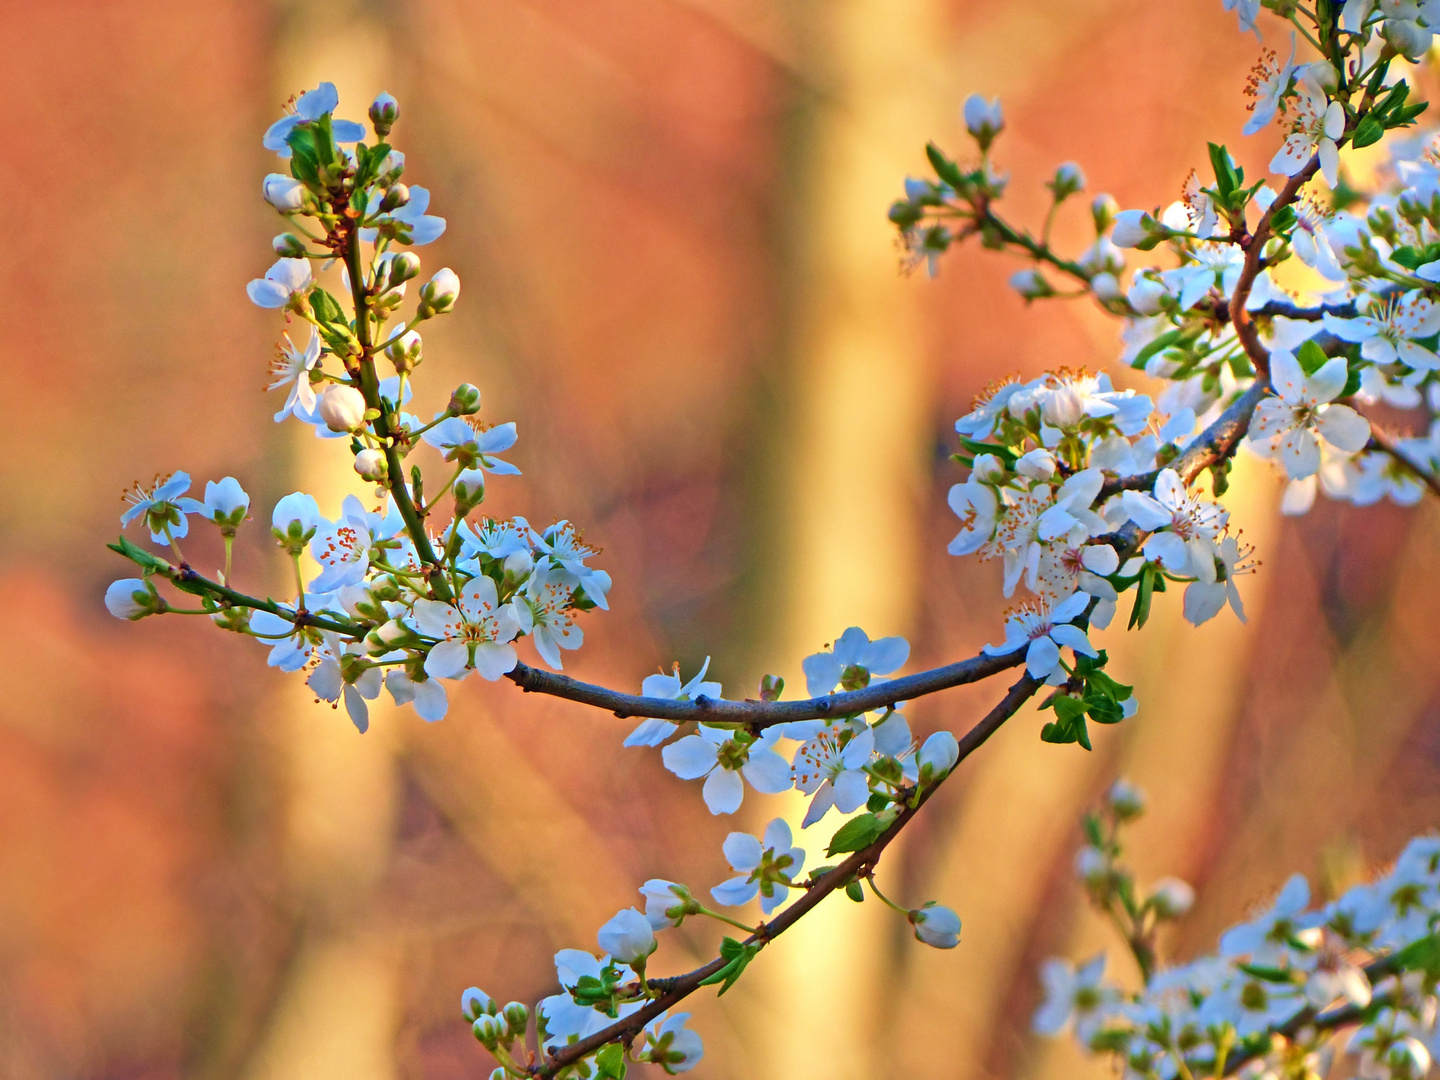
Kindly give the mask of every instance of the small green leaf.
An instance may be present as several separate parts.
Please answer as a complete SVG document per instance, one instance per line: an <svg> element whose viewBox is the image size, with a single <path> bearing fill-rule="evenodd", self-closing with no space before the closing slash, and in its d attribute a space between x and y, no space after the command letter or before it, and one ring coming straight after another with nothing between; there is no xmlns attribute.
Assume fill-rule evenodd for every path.
<svg viewBox="0 0 1440 1080"><path fill-rule="evenodd" d="M1362 148L1380 141L1384 134L1384 125L1373 115L1367 115L1357 126L1352 136L1352 145L1356 148Z"/></svg>
<svg viewBox="0 0 1440 1080"><path fill-rule="evenodd" d="M135 545L122 535L115 544L107 545L113 550L140 566L149 573L164 572L171 568L169 562Z"/></svg>
<svg viewBox="0 0 1440 1080"><path fill-rule="evenodd" d="M945 183L957 191L967 184L957 165L944 154L932 141L926 145L927 156L938 177Z"/></svg>
<svg viewBox="0 0 1440 1080"><path fill-rule="evenodd" d="M606 1080L624 1080L627 1066L625 1061L623 1045L616 1043L612 1043L602 1048L596 1055L597 1075Z"/></svg>
<svg viewBox="0 0 1440 1080"><path fill-rule="evenodd" d="M845 886L845 893L851 900L857 903L863 902L865 898L863 887L858 880L853 880Z"/></svg>
<svg viewBox="0 0 1440 1080"><path fill-rule="evenodd" d="M1433 976L1440 975L1440 935L1432 934L1407 946L1392 956L1392 963L1401 970L1423 970Z"/></svg>
<svg viewBox="0 0 1440 1080"><path fill-rule="evenodd" d="M833 856L842 853L859 851L874 842L884 832L884 827L872 812L858 816L845 823L834 835L827 850L827 856Z"/></svg>
<svg viewBox="0 0 1440 1080"><path fill-rule="evenodd" d="M1321 347L1312 339L1305 341L1295 353L1296 358L1300 365L1307 375L1313 375L1328 362L1329 358Z"/></svg>

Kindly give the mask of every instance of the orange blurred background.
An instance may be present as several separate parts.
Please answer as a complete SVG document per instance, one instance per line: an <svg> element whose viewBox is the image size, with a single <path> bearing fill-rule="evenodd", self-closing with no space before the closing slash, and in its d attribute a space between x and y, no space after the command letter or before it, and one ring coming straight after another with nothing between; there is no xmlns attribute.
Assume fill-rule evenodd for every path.
<svg viewBox="0 0 1440 1080"><path fill-rule="evenodd" d="M1009 125L997 155L1013 177L1009 214L1038 223L1050 168L1071 158L1126 207L1169 203L1214 138L1262 172L1274 133L1239 143L1244 78L1259 48L1213 0L569 0L8 3L0 45L13 175L0 261L12 376L0 488L8 686L0 701L0 1078L443 1078L485 1075L493 1065L457 1013L464 986L530 1002L553 990L552 951L593 945L594 929L655 875L706 888L727 876L720 840L799 803L750 797L735 820L713 818L653 752L620 748L626 721L470 679L438 725L383 707L364 738L246 643L169 619L122 625L103 611L122 487L162 471L240 478L258 511L237 548L237 581L284 590L265 522L276 497L304 485L333 513L349 476L344 449L272 422L262 389L280 320L248 304L242 286L271 264L261 134L290 94L330 78L353 118L380 89L401 99L395 141L450 228L422 257L464 280L458 311L429 330L417 412L435 408L461 379L483 387L487 419L519 421L521 478L494 483L488 512L577 521L615 579L611 613L589 615L571 674L627 689L678 658L688 674L708 654L728 696L747 696L767 670L800 684L797 661L854 624L911 638L917 666L969 655L1000 631L998 567L949 557L952 419L995 376L1113 362L1117 327L1086 306L1025 306L1004 284L1013 262L972 248L948 258L938 281L901 277L885 210L931 137L963 154L958 105L971 90L1003 95ZM968 762L885 860L890 894L954 905L966 922L958 951L925 950L888 911L835 898L765 954L727 998L696 997L706 1077L1099 1076L1104 1068L1027 1034L1041 959L1107 944L1070 874L1079 814L1121 772L1148 788L1152 810L1133 835L1142 880L1175 873L1197 884L1198 904L1166 944L1188 957L1297 869L1332 892L1386 859L1440 816L1440 679L1433 628L1440 611L1440 523L1434 508L1320 506L1305 520L1280 521L1275 476L1243 462L1231 503L1265 565L1246 585L1251 620L1187 628L1169 596L1145 635L1101 635L1143 703L1136 720L1098 733L1094 752L1040 744L1032 707ZM907 710L917 732L969 726L997 688L950 691ZM666 936L658 966L680 971L712 953L718 933L689 925ZM1078 250L1089 224L1078 205L1058 235ZM192 558L219 559L197 534Z"/></svg>

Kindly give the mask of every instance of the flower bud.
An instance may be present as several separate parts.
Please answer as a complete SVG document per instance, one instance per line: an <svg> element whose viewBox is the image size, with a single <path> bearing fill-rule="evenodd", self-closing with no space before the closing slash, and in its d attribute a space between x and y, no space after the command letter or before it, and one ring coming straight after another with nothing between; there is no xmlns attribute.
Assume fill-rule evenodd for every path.
<svg viewBox="0 0 1440 1080"><path fill-rule="evenodd" d="M1003 480L1006 472L1004 465L997 456L989 454L982 454L975 457L972 464L971 480L982 483L997 483Z"/></svg>
<svg viewBox="0 0 1440 1080"><path fill-rule="evenodd" d="M1101 235L1109 229L1120 209L1118 202L1109 194L1103 193L1096 196L1092 202L1091 207L1092 218L1097 235Z"/></svg>
<svg viewBox="0 0 1440 1080"><path fill-rule="evenodd" d="M529 1013L525 1005L515 1000L505 1006L503 1013L508 1029L513 1033L519 1033L525 1031L528 1023Z"/></svg>
<svg viewBox="0 0 1440 1080"><path fill-rule="evenodd" d="M1114 224L1111 240L1117 247L1126 248L1137 247L1149 240L1158 232L1162 234L1164 227L1159 224L1151 214L1140 210L1123 210L1114 216Z"/></svg>
<svg viewBox="0 0 1440 1080"><path fill-rule="evenodd" d="M470 415L478 412L481 406L481 391L472 384L464 383L457 387L454 391L448 405L448 410L458 415Z"/></svg>
<svg viewBox="0 0 1440 1080"><path fill-rule="evenodd" d="M1009 283L1026 301L1054 295L1055 290L1038 269L1032 268L1018 271L1010 277Z"/></svg>
<svg viewBox="0 0 1440 1080"><path fill-rule="evenodd" d="M1153 315L1161 310L1163 299L1170 294L1163 282L1153 277L1138 274L1133 281L1127 297L1132 307L1141 315Z"/></svg>
<svg viewBox="0 0 1440 1080"><path fill-rule="evenodd" d="M1421 27L1414 19L1390 18L1383 22L1380 29L1380 36L1398 52L1411 62L1418 62L1431 47L1433 36L1431 29Z"/></svg>
<svg viewBox="0 0 1440 1080"><path fill-rule="evenodd" d="M288 213L300 210L303 206L305 190L304 186L292 177L283 174L273 173L267 175L262 182L262 196L273 207L282 213Z"/></svg>
<svg viewBox="0 0 1440 1080"><path fill-rule="evenodd" d="M1124 294L1115 275L1107 270L1093 276L1090 282L1091 293L1099 300L1105 302L1116 300L1122 298Z"/></svg>
<svg viewBox="0 0 1440 1080"><path fill-rule="evenodd" d="M369 108L368 114L376 135L382 139L388 135L398 118L399 110L397 101L392 95L382 92L374 100Z"/></svg>
<svg viewBox="0 0 1440 1080"><path fill-rule="evenodd" d="M490 1075L488 1080L510 1080L510 1075L505 1068L502 1066L494 1069Z"/></svg>
<svg viewBox="0 0 1440 1080"><path fill-rule="evenodd" d="M408 186L397 181L386 190L379 207L381 212L389 212L405 205L411 200Z"/></svg>
<svg viewBox="0 0 1440 1080"><path fill-rule="evenodd" d="M1192 908L1195 897L1194 890L1188 883L1173 877L1167 877L1155 882L1149 903L1160 919L1175 919L1183 916Z"/></svg>
<svg viewBox="0 0 1440 1080"><path fill-rule="evenodd" d="M1125 821L1137 818L1143 813L1146 801L1144 794L1139 788L1122 778L1116 781L1106 798L1111 810L1119 820Z"/></svg>
<svg viewBox="0 0 1440 1080"><path fill-rule="evenodd" d="M1015 464L1015 471L1021 475L1040 481L1047 481L1054 476L1057 467L1055 459L1048 449L1041 447L1030 451L1018 458Z"/></svg>
<svg viewBox="0 0 1440 1080"><path fill-rule="evenodd" d="M455 504L455 515L462 518L483 501L485 494L485 483L483 471L478 469L467 469L458 475L452 487L452 492Z"/></svg>
<svg viewBox="0 0 1440 1080"><path fill-rule="evenodd" d="M957 947L962 923L957 913L948 907L937 905L932 901L920 909L908 911L908 918L914 928L915 937L922 942L936 948L947 949Z"/></svg>
<svg viewBox="0 0 1440 1080"><path fill-rule="evenodd" d="M374 448L366 448L356 454L354 460L354 468L357 474L368 481L379 482L385 477L387 469L386 459L382 451Z"/></svg>
<svg viewBox="0 0 1440 1080"><path fill-rule="evenodd" d="M1109 862L1104 853L1096 847L1087 845L1077 852L1074 865L1077 878L1091 887L1095 887L1105 882L1109 873Z"/></svg>
<svg viewBox="0 0 1440 1080"><path fill-rule="evenodd" d="M104 602L107 609L114 617L134 621L149 615L160 614L167 610L168 605L158 594L152 582L147 579L128 578L115 581L106 590Z"/></svg>
<svg viewBox="0 0 1440 1080"><path fill-rule="evenodd" d="M975 138L983 152L987 150L995 138L1004 127L1003 111L998 96L988 103L980 94L974 94L967 99L963 107L963 119L970 134Z"/></svg>
<svg viewBox="0 0 1440 1080"><path fill-rule="evenodd" d="M516 551L507 556L503 563L503 570L505 575L515 580L523 579L534 570L535 563L534 556L528 551Z"/></svg>
<svg viewBox="0 0 1440 1080"><path fill-rule="evenodd" d="M958 742L949 731L939 731L928 737L918 752L917 762L922 780L932 778L937 780L946 775L957 763L959 756Z"/></svg>
<svg viewBox="0 0 1440 1080"><path fill-rule="evenodd" d="M1083 190L1086 184L1086 179L1079 165L1073 162L1067 162L1058 167L1052 179L1048 184L1057 203Z"/></svg>
<svg viewBox="0 0 1440 1080"><path fill-rule="evenodd" d="M403 334L386 347L385 353L399 373L410 372L419 364L422 358L422 340L418 332L411 330Z"/></svg>
<svg viewBox="0 0 1440 1080"><path fill-rule="evenodd" d="M461 1009L462 1015L466 1020L474 1021L482 1015L491 1014L495 1011L493 1001L490 997L477 987L470 987L462 993Z"/></svg>
<svg viewBox="0 0 1440 1080"><path fill-rule="evenodd" d="M318 413L329 429L336 432L353 432L363 428L365 421L366 403L361 392L355 388L347 385L332 384L319 398Z"/></svg>
<svg viewBox="0 0 1440 1080"><path fill-rule="evenodd" d="M420 318L429 318L452 309L460 292L460 280L453 270L442 267L420 290L421 301L417 313Z"/></svg>
<svg viewBox="0 0 1440 1080"><path fill-rule="evenodd" d="M601 949L622 963L633 965L644 961L658 946L649 920L635 908L631 907L622 910L600 928L597 934L597 941Z"/></svg>
<svg viewBox="0 0 1440 1080"><path fill-rule="evenodd" d="M472 1029L475 1036L487 1050L494 1051L501 1040L506 1034L503 1021L494 1016L484 1013L473 1022Z"/></svg>
<svg viewBox="0 0 1440 1080"><path fill-rule="evenodd" d="M662 879L649 879L639 889L646 901L645 915L654 931L679 926L686 916L699 913L702 908L685 885Z"/></svg>
<svg viewBox="0 0 1440 1080"><path fill-rule="evenodd" d="M394 288L403 283L418 276L421 266L420 258L414 253L408 251L397 254L387 260L388 270L388 287Z"/></svg>
<svg viewBox="0 0 1440 1080"><path fill-rule="evenodd" d="M306 493L295 492L279 500L274 508L272 518L272 533L280 544L292 555L302 553L316 531L319 520L318 507L314 498Z"/></svg>
<svg viewBox="0 0 1440 1080"><path fill-rule="evenodd" d="M278 235L272 240L272 248L277 256L281 258L304 258L306 254L306 249L303 241L295 234L286 232Z"/></svg>

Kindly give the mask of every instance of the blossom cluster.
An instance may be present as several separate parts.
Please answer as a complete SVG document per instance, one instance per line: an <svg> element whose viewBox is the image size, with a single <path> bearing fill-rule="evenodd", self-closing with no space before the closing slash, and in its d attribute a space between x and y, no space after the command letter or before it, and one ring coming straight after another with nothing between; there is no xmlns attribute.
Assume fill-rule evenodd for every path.
<svg viewBox="0 0 1440 1080"><path fill-rule="evenodd" d="M1178 1075L1225 1075L1242 1068L1250 1079L1328 1075L1338 1053L1352 1056L1356 1072L1370 1080L1420 1080L1440 1048L1440 1028L1437 1024L1437 982L1440 978L1440 836L1413 839L1387 873L1313 909L1306 878L1293 875L1270 905L1221 935L1217 954L1162 968L1140 951L1153 945L1153 934L1130 935L1144 983L1138 991L1106 978L1104 953L1079 966L1052 958L1041 971L1047 997L1034 1016L1034 1030L1051 1037L1069 1029L1087 1052L1112 1057L1129 1077L1168 1080ZM1115 861L1114 831L1099 837L1099 821L1116 822L1115 804L1128 796L1122 783L1103 813L1086 819L1092 842L1081 850L1075 866L1093 901L1109 915L1124 897L1132 911L1154 922L1183 917L1194 899L1189 886L1173 879L1155 883L1143 900L1129 873Z"/></svg>
<svg viewBox="0 0 1440 1080"><path fill-rule="evenodd" d="M116 581L106 593L107 608L123 619L187 609L269 646L270 666L301 673L318 699L344 707L360 732L368 727L368 703L385 690L429 721L443 718L449 705L446 684L475 673L494 681L517 666L516 642L527 637L548 667L562 668L562 652L581 646L580 612L607 605L610 576L586 562L597 553L568 521L537 530L523 519L474 518L490 476L518 475L519 469L501 456L517 443L516 425L480 422L481 391L465 383L426 421L406 410L423 353L419 325L455 307L460 279L446 267L420 287L408 317L404 314L410 282L421 274L417 248L442 236L446 221L429 213L429 192L403 183L405 156L385 142L400 110L392 97L382 94L368 110L376 141L367 147L363 124L334 118L339 96L326 82L297 98L291 110L267 130L263 142L291 167L263 179L262 196L290 226L273 241L279 260L246 289L255 305L282 310L292 329L282 334L268 389L285 397L274 419L304 422L321 438L348 440L356 474L376 484L374 503L347 495L334 518L325 516L313 496L298 491L275 502L270 533L294 565L295 596L277 601L234 593L229 553L237 530L249 516L250 498L233 476L207 484L204 502L188 497L189 476L178 472L129 491L122 526L137 522L176 558L173 563L127 546L146 576ZM192 515L214 524L225 541L226 564L211 589L203 588L182 551ZM419 465L405 475L403 462L420 446L434 452L448 476L428 498ZM177 608L158 594L157 575L200 597L198 609Z"/></svg>

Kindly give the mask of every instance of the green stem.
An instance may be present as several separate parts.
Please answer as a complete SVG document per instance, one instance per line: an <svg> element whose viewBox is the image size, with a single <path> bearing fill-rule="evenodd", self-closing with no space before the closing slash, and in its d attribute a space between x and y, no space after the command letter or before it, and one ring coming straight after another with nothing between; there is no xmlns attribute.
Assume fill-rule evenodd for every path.
<svg viewBox="0 0 1440 1080"><path fill-rule="evenodd" d="M703 915L708 916L728 924L744 931L748 934L754 934L757 932L755 927L748 925L701 905L699 913Z"/></svg>
<svg viewBox="0 0 1440 1080"><path fill-rule="evenodd" d="M865 878L875 896L892 909L904 915L909 918L910 910L894 902L882 893L876 884L872 873Z"/></svg>
<svg viewBox="0 0 1440 1080"><path fill-rule="evenodd" d="M305 593L303 581L303 576L300 563L302 555L298 552L292 552L292 563L296 585L298 592L298 608L303 610L305 607Z"/></svg>
<svg viewBox="0 0 1440 1080"><path fill-rule="evenodd" d="M430 569L428 576L431 591L442 601L452 601L453 594L405 483L403 462L379 393L379 384L371 351L373 345L365 280L361 260L359 231L352 224L345 243L345 259L350 279L355 316L355 330L361 353L358 368L361 389L368 407L380 412L374 424L376 433L385 443L384 451L387 463L387 485L420 559Z"/></svg>

